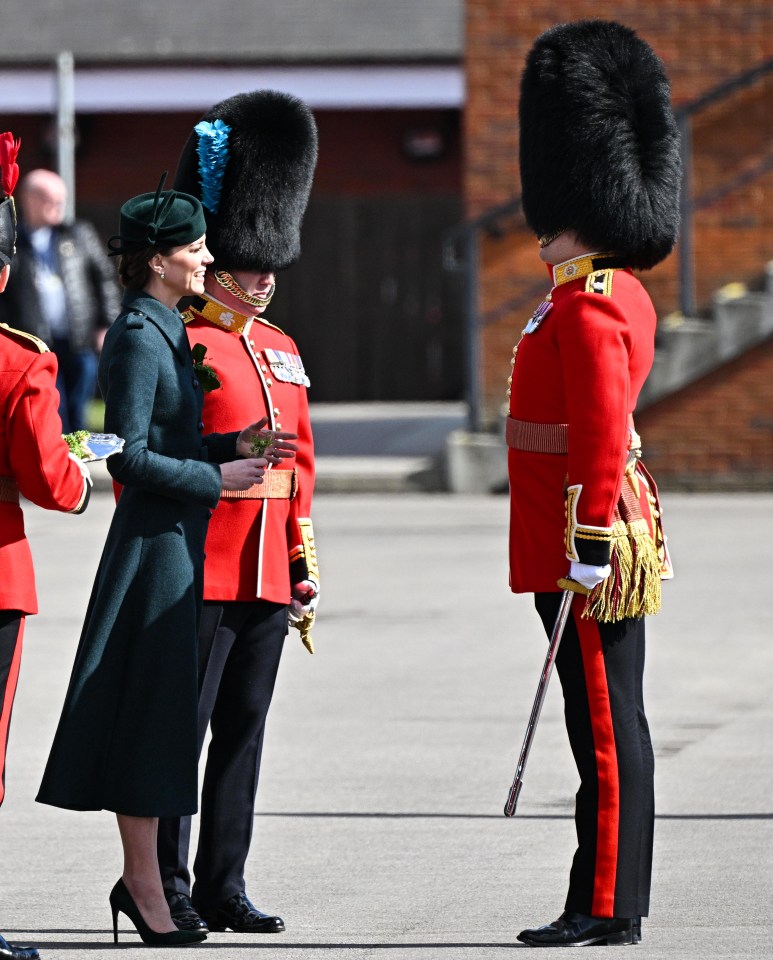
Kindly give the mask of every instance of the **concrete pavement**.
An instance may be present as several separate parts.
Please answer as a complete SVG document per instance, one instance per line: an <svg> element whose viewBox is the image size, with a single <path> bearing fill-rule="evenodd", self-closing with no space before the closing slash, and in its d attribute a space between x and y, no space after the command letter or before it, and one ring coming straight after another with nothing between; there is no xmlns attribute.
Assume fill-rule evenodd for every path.
<svg viewBox="0 0 773 960"><path fill-rule="evenodd" d="M260 908L283 914L288 932L271 938L215 933L199 948L230 960L256 953L288 960L390 958L412 960L501 958L523 948L514 937L522 927L550 921L560 913L574 840L571 810L577 782L565 737L558 683L550 689L515 820L501 816L546 646L530 600L509 595L506 568L506 497L328 495L316 498L315 525L324 582L314 658L305 653L295 633L289 638L269 722L247 889ZM770 577L773 555L773 496L666 496L666 518L678 579L665 587L665 609L650 622L646 689L657 758L658 813L652 912L637 957L754 958L771 956L773 868L773 640ZM108 813L74 813L36 805L33 800L60 710L81 623L111 509L110 496L100 494L81 518L25 509L37 567L42 614L29 620L8 761L7 800L0 814L0 929L14 942L34 941L44 958L101 960L113 954L107 893L122 869L115 820ZM148 958L170 953L145 947L122 917L120 944Z"/></svg>

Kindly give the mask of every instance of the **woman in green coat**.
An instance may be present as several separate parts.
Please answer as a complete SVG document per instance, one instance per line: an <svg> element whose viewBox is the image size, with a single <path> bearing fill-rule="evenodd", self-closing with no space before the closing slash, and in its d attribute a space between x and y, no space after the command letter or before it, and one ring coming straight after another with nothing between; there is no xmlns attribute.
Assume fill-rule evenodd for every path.
<svg viewBox="0 0 773 960"><path fill-rule="evenodd" d="M161 885L156 854L157 818L193 814L197 808L197 632L203 586L204 543L209 518L223 489L242 490L260 482L268 460L254 457L251 441L265 423L253 424L238 433L203 436L201 418L204 371L194 363L177 303L181 297L203 293L205 267L213 261L205 245L205 221L198 199L161 188L154 194L144 194L123 204L119 237L111 238L111 252L121 254L120 277L127 290L123 311L106 336L99 369L99 385L105 400L105 429L126 439L123 452L108 460L109 471L122 487L93 588L63 710L37 800L73 810L114 810L124 849L124 872L110 896L117 941L116 915L119 909L132 919L145 942L180 945L205 938L200 932L178 931L171 919ZM270 450L269 459L292 455L292 443Z"/></svg>

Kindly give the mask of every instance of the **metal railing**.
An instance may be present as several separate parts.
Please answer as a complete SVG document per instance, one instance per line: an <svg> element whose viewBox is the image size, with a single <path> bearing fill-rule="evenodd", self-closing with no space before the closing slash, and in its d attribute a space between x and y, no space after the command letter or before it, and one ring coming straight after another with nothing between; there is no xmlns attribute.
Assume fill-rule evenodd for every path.
<svg viewBox="0 0 773 960"><path fill-rule="evenodd" d="M692 136L693 118L711 106L773 74L773 57L713 87L675 111L680 133L683 177L680 201L680 232L678 250L679 276L679 308L684 316L694 316L697 308L694 257L694 213L707 207L738 188L758 178L773 169L773 152L752 167L728 179L721 185L697 197L693 197L692 172ZM516 197L490 208L477 217L462 223L445 235L443 245L443 262L445 270L462 275L464 290L465 359L465 397L469 409L468 426L473 433L481 428L481 381L479 332L482 325L478 302L478 287L481 240L482 236L501 237L513 232L513 224L525 226L521 196ZM487 319L490 323L500 315L520 306L543 288L544 284L526 289L523 295L497 307Z"/></svg>
<svg viewBox="0 0 773 960"><path fill-rule="evenodd" d="M464 222L445 235L443 245L443 265L446 271L461 274L463 278L463 290L465 398L468 408L468 427L472 433L481 429L481 355L479 331L480 325L478 298L478 283L480 260L480 241L484 233L494 237L503 236L513 229L507 227L507 219L523 217L521 197L517 197L490 209L477 218Z"/></svg>
<svg viewBox="0 0 773 960"><path fill-rule="evenodd" d="M692 119L707 108L739 91L749 88L765 77L773 73L773 58L769 58L753 68L738 74L715 86L675 111L680 133L683 177L680 205L680 228L678 252L679 270L680 312L685 316L694 316L697 310L694 256L694 237L693 216L696 211L705 208L739 187L771 169L771 160L763 161L754 172L749 171L727 180L722 186L697 198L693 197L692 180Z"/></svg>

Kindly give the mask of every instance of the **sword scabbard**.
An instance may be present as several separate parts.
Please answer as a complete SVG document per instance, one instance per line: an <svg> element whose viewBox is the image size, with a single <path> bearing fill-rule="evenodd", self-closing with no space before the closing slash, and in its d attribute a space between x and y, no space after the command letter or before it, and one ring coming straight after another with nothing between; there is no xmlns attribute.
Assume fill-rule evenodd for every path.
<svg viewBox="0 0 773 960"><path fill-rule="evenodd" d="M567 582L567 587L563 592L556 620L552 631L548 650L543 667L518 761L516 772L504 809L505 816L511 818L514 814L523 783L523 772L527 761L546 694L554 663L571 608L572 602L575 592Z"/></svg>

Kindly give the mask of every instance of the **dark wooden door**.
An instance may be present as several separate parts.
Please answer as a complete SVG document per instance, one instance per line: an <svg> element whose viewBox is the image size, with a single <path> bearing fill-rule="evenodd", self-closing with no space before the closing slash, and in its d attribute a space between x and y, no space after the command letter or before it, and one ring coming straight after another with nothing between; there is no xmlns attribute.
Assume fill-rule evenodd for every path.
<svg viewBox="0 0 773 960"><path fill-rule="evenodd" d="M458 198L384 196L380 197L313 197L304 221L301 260L279 276L276 296L265 316L296 339L312 383L312 397L315 402L340 401L452 400L461 398L462 344L460 306L444 276L441 259L442 234L461 220L461 204Z"/></svg>

